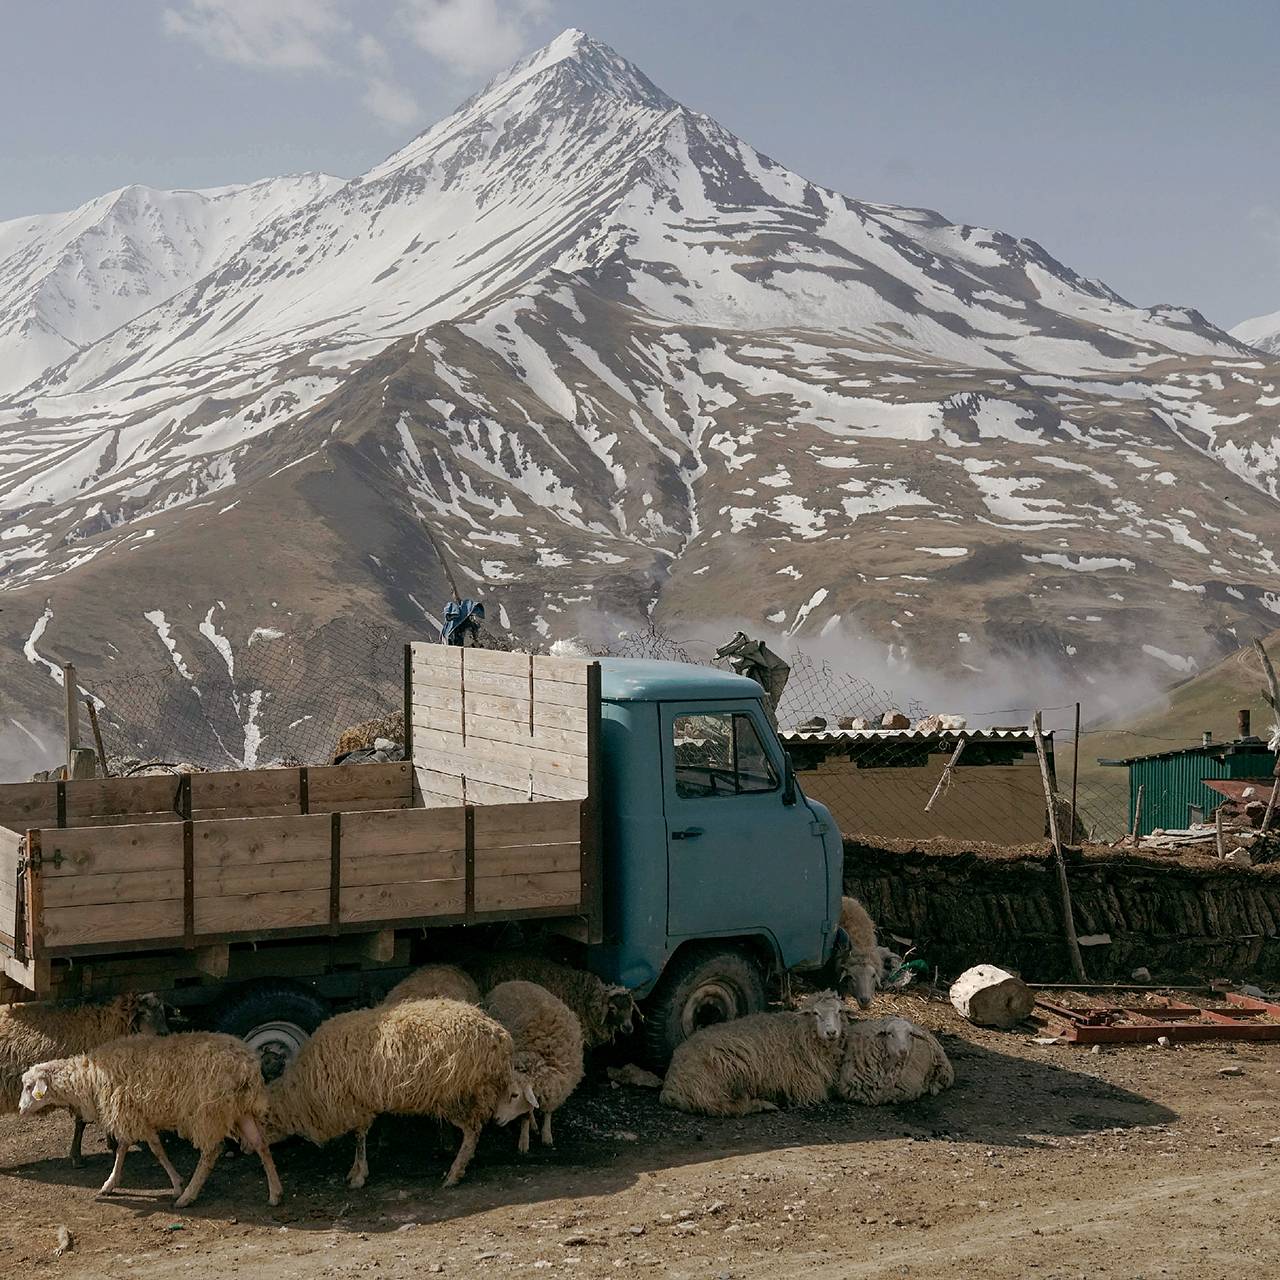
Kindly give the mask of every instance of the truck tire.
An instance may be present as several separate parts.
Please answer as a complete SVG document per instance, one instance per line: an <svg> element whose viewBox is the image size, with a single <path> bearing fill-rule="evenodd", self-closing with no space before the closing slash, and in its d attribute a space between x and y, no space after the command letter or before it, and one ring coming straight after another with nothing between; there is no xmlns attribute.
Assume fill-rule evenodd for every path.
<svg viewBox="0 0 1280 1280"><path fill-rule="evenodd" d="M271 980L240 987L226 994L212 1006L208 1021L210 1029L239 1037L256 1049L262 1061L264 1079L270 1081L281 1073L310 1035L329 1015L329 1009L323 1001L300 984Z"/></svg>
<svg viewBox="0 0 1280 1280"><path fill-rule="evenodd" d="M700 1028L762 1011L766 1005L765 978L757 961L743 949L708 945L690 948L680 953L668 966L653 994L645 1001L643 1027L645 1054L651 1066L663 1070L677 1047Z"/></svg>

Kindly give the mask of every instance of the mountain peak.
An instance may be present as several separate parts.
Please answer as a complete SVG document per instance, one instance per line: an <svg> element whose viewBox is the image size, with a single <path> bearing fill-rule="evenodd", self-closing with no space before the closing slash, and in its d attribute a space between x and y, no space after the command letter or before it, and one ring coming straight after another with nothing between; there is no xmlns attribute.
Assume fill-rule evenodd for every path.
<svg viewBox="0 0 1280 1280"><path fill-rule="evenodd" d="M528 55L497 76L467 103L463 109L480 104L497 97L505 97L529 81L556 71L570 71L594 90L629 102L648 106L661 110L669 110L677 104L650 81L639 69L609 46L578 28L571 27L563 31L544 47Z"/></svg>

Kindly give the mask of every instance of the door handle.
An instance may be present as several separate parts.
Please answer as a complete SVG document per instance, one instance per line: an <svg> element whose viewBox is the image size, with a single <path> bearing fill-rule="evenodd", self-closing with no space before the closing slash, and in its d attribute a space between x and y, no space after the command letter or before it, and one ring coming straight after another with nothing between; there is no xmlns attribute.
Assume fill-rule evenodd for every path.
<svg viewBox="0 0 1280 1280"><path fill-rule="evenodd" d="M698 827L692 827L681 830L675 830L670 833L670 839L677 840L694 839L699 837L704 833L702 828Z"/></svg>

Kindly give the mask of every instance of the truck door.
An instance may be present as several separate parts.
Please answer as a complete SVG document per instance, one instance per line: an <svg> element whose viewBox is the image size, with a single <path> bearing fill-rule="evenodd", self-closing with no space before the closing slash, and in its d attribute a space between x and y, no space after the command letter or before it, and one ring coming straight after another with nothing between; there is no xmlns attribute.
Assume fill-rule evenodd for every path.
<svg viewBox="0 0 1280 1280"><path fill-rule="evenodd" d="M823 840L804 801L784 804L784 762L781 749L757 702L714 704L662 703L664 802L668 842L668 935L674 938L764 931L775 936L789 965L820 955L827 912L827 874Z"/></svg>

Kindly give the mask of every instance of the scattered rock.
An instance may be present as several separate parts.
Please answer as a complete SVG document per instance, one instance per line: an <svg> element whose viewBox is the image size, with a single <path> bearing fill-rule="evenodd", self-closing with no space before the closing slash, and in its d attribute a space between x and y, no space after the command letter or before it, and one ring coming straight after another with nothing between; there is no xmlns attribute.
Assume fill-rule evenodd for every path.
<svg viewBox="0 0 1280 1280"><path fill-rule="evenodd" d="M1218 1069L1217 1074L1220 1077L1240 1077L1246 1074L1245 1070L1241 1067L1236 1065L1229 1065Z"/></svg>
<svg viewBox="0 0 1280 1280"><path fill-rule="evenodd" d="M900 711L891 710L884 713L881 720L881 727L896 730L908 729L912 726L910 719Z"/></svg>
<svg viewBox="0 0 1280 1280"><path fill-rule="evenodd" d="M74 1241L70 1231L65 1225L59 1225L56 1234L57 1243L53 1252L55 1257L61 1257L74 1248Z"/></svg>
<svg viewBox="0 0 1280 1280"><path fill-rule="evenodd" d="M1172 1048L1172 1043L1168 1036L1159 1036L1156 1042L1157 1046L1167 1049Z"/></svg>
<svg viewBox="0 0 1280 1280"><path fill-rule="evenodd" d="M1132 971L1130 976L1133 981L1146 983L1152 981L1152 976L1149 970L1145 967L1138 967Z"/></svg>

